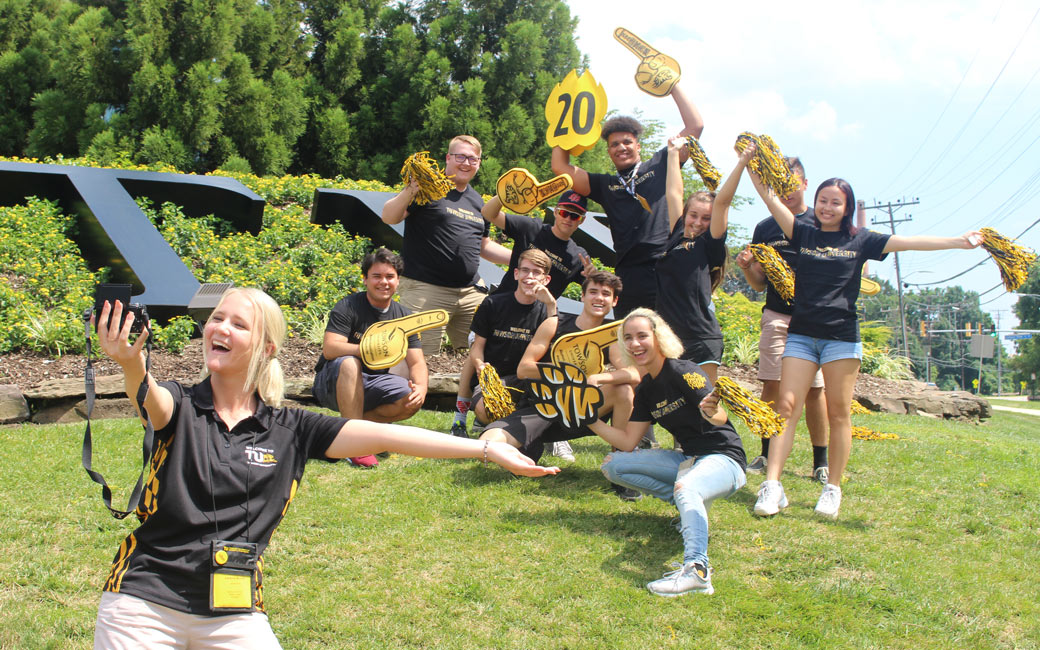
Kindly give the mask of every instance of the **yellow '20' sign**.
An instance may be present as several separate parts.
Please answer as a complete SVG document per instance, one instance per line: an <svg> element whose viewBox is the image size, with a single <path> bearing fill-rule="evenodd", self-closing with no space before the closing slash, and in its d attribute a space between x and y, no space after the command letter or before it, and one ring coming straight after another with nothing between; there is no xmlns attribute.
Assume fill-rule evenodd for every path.
<svg viewBox="0 0 1040 650"><path fill-rule="evenodd" d="M601 123L607 111L607 100L605 91L588 70L579 77L575 70L571 70L563 80L554 87L546 103L545 114L548 124L546 135L547 142L550 147L558 146L567 151L572 155L577 155L595 146L601 134Z"/></svg>

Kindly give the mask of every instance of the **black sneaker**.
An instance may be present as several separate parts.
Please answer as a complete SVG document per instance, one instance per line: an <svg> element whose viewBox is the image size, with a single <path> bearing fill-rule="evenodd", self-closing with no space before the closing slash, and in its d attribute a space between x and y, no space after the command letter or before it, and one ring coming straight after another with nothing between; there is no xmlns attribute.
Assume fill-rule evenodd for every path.
<svg viewBox="0 0 1040 650"><path fill-rule="evenodd" d="M450 431L451 435L458 437L464 438L468 438L470 437L468 433L466 423L459 421L455 421L452 425Z"/></svg>
<svg viewBox="0 0 1040 650"><path fill-rule="evenodd" d="M632 502L638 501L643 498L643 494L639 491L635 489L620 485L621 484L610 483L617 496L622 500Z"/></svg>

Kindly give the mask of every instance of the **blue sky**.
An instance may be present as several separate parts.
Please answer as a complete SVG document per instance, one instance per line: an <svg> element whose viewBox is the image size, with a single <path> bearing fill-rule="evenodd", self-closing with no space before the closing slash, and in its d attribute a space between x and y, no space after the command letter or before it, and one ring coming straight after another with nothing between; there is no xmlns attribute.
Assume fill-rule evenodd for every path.
<svg viewBox="0 0 1040 650"><path fill-rule="evenodd" d="M645 116L662 120L673 133L682 127L671 98L655 98L638 90L632 79L638 60L612 38L613 29L623 26L681 63L683 86L697 104L707 124L701 141L713 163L728 174L736 159L731 145L743 130L771 135L787 155L799 155L805 163L811 194L819 182L834 175L847 179L867 205L917 199L921 203L896 213L897 219L911 215L912 221L896 225L898 234L955 235L987 225L1013 238L1040 218L1040 5L1019 0L992 3L948 1L942 2L707 2L568 0L578 20L578 47L590 58L590 70L606 90L610 109L628 114L638 107ZM966 270L989 256L980 250L901 254L900 263L904 283L936 283ZM1004 292L996 266L990 260L943 285L959 285L981 293L982 306L1005 326L1018 323L1011 308L1017 298ZM731 222L751 230L767 214L757 197L754 203L731 215ZM870 271L895 283L893 256L872 265ZM1040 251L1040 223L1023 236L1019 242ZM744 179L738 193L755 195L749 181ZM867 223L884 215L880 210L867 210ZM871 227L889 233L886 224Z"/></svg>

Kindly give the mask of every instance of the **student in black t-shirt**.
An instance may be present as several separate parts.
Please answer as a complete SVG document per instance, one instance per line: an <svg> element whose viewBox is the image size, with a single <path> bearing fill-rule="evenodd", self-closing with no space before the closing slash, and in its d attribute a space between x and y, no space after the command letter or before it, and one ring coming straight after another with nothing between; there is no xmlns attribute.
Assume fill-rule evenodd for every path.
<svg viewBox="0 0 1040 650"><path fill-rule="evenodd" d="M576 316L568 314L549 317L539 326L518 365L517 376L521 379L535 379L539 377L537 363L550 361L547 356L556 340L566 334L593 329L604 324L604 320L616 303L622 287L620 279L615 275L605 271L594 271L584 280L582 294L582 313ZM541 417L532 405L518 409L507 417L488 424L480 438L507 442L536 461L541 458L545 443L561 442L593 434L588 428L568 430L561 425ZM616 343L603 352L615 366L614 370L604 369L587 377L588 383L601 389L604 399L599 411L602 417L610 415L614 426L624 428L627 424L632 407L633 389L640 377L633 369L622 365L619 348ZM550 305L548 311L555 313L554 305Z"/></svg>
<svg viewBox="0 0 1040 650"><path fill-rule="evenodd" d="M407 353L402 368L376 370L365 365L361 359L360 342L363 334L374 323L408 316L411 312L393 300L403 265L400 256L385 248L380 248L364 257L361 267L366 290L341 299L330 312L323 340L322 353L316 365L312 393L322 406L339 412L342 417L350 419L361 418L378 422L395 422L409 418L422 407L428 388L428 371L418 335L409 336ZM356 465L370 467L379 463L375 457L349 459Z"/></svg>
<svg viewBox="0 0 1040 650"><path fill-rule="evenodd" d="M657 285L654 273L656 263L665 253L669 235L667 203L665 199L666 171L666 147L659 150L647 161L641 161L639 138L643 131L642 125L634 118L621 116L606 120L602 127L602 137L607 143L608 154L617 171L616 175L592 173L570 163L570 154L559 147L554 148L552 154L552 170L554 174L567 173L573 178L575 191L599 203L606 213L617 258L615 271L624 283L625 293L614 313L620 318L637 306L655 307ZM678 135L700 137L704 124L696 107L677 82L670 93L678 108L685 128ZM689 152L681 153L681 162L685 162Z"/></svg>
<svg viewBox="0 0 1040 650"><path fill-rule="evenodd" d="M123 368L128 398L134 399L142 382L146 382L145 409L155 429L157 447L151 461L151 474L136 512L142 523L121 544L104 587L97 618L94 648L153 647L160 636L176 647L221 642L223 647L279 648L264 611L261 587L264 551L294 496L309 459L333 460L385 451L441 458L485 458L524 476L555 474L559 469L539 467L506 443L465 440L417 428L334 417L282 406L284 381L277 357L288 327L276 301L257 289L232 288L224 295L203 328L203 349L207 378L190 388L174 382L157 383L146 369L144 350L148 331L129 343L132 314L119 329L124 305L105 303L98 318L100 347Z"/></svg>
<svg viewBox="0 0 1040 650"><path fill-rule="evenodd" d="M513 275L519 284L513 293L488 296L481 304L473 318L472 329L475 336L469 353L475 373L469 387L472 391L473 410L477 421L485 423L491 420L485 410L482 395L476 380L485 365L492 365L505 386L517 384L516 374L520 359L538 327L548 317L557 315L555 301L546 286L549 281L551 264L548 255L537 249L528 249L522 253ZM465 388L460 385L460 396Z"/></svg>
<svg viewBox="0 0 1040 650"><path fill-rule="evenodd" d="M405 223L402 253L404 270L400 285L401 303L413 312L444 308L449 314L448 326L427 330L422 337L423 352L427 356L439 354L445 330L453 348L466 348L471 318L488 291L478 273L480 257L498 264L509 263L510 250L488 238L489 227L481 215L483 199L469 184L479 169L482 149L478 139L468 135L458 135L450 141L445 161L445 173L455 185L445 198L423 205L413 203L419 187L414 181L384 205L381 217L386 224Z"/></svg>
<svg viewBox="0 0 1040 650"><path fill-rule="evenodd" d="M681 340L684 350L681 358L698 363L714 384L723 353L722 332L715 316L712 295L724 277L728 252L725 242L728 225L728 212L738 183L728 178L720 188L718 197L707 191L693 192L683 205L683 182L679 160L681 151L686 147L685 137L669 140L667 170L670 235L666 253L657 263L656 272L658 292L657 310Z"/></svg>
<svg viewBox="0 0 1040 650"><path fill-rule="evenodd" d="M956 237L912 236L885 235L853 227L855 199L851 186L843 179L833 178L824 181L817 189L814 202L815 226L800 223L783 203L751 172L756 189L772 215L800 254L796 274L794 306L784 353L777 412L788 421L784 432L770 447L765 480L761 485L754 511L759 516L773 515L787 505L787 499L779 479L790 451L805 398L817 369L823 370L830 437L829 477L815 509L817 514L832 519L837 517L841 499L841 482L851 449L851 400L862 354L856 310L863 266L868 259L884 259L890 251L968 249L979 246L981 235L975 231Z"/></svg>
<svg viewBox="0 0 1040 650"><path fill-rule="evenodd" d="M501 200L496 196L486 203L482 211L483 217L514 240L509 266L494 294L514 292L517 286L513 271L518 267L520 254L531 247L541 250L547 254L552 264L548 289L553 298L559 298L567 287L594 269L586 251L570 238L584 220L586 209L586 198L572 191L568 191L563 194L554 211L553 225L543 224L529 217L503 213ZM468 359L460 371L460 391L456 400L456 410L451 428L451 434L467 437L467 417L471 403L468 388L472 380L474 369Z"/></svg>
<svg viewBox="0 0 1040 650"><path fill-rule="evenodd" d="M761 266L747 248L737 256L737 262L750 286L757 291L766 291L766 296L760 323L758 378L762 383L761 400L775 406L779 393L782 358L793 308L768 281ZM805 419L811 442L813 455L813 477L822 484L826 484L828 477L828 438L826 404L823 392L823 373L817 371L805 400ZM768 245L773 248L793 270L797 268L797 252L771 215L756 225L751 243ZM780 199L798 221L814 224L813 208L806 205L804 193L807 187L804 165L798 157L786 157L787 164L800 181L798 189ZM752 460L748 466L749 473L763 474L767 463L770 438L761 438L761 455Z"/></svg>
<svg viewBox="0 0 1040 650"><path fill-rule="evenodd" d="M677 507L684 547L682 568L646 585L653 594L670 597L691 593L713 593L710 565L707 554L709 537L707 511L716 498L729 496L745 484L745 456L741 441L712 390L713 386L698 364L678 358L683 347L666 322L654 311L641 308L633 311L622 322L619 339L625 353L643 376L636 389L631 418L624 430L597 421L589 427L614 446L626 451L613 452L604 459L602 469L610 480L645 492ZM634 449L653 421L659 423L674 436L682 449Z"/></svg>

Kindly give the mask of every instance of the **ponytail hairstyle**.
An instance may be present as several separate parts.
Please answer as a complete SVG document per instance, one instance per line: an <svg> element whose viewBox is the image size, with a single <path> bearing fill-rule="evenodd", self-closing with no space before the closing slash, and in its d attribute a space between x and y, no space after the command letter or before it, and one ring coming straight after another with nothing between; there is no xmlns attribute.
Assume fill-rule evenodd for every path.
<svg viewBox="0 0 1040 650"><path fill-rule="evenodd" d="M234 287L225 292L214 311L231 295L239 294L250 302L254 309L253 335L247 377L248 385L255 388L262 400L274 409L280 407L284 398L284 374L277 356L285 341L287 330L286 321L279 305L267 294L260 289ZM204 365L203 377L209 373Z"/></svg>
<svg viewBox="0 0 1040 650"><path fill-rule="evenodd" d="M729 254L727 253L723 258L720 266L712 267L709 272L710 282L710 291L713 293L722 283L725 277L727 268L729 263Z"/></svg>
<svg viewBox="0 0 1040 650"><path fill-rule="evenodd" d="M846 197L845 211L840 226L840 231L849 236L855 235L858 231L853 222L856 208L856 200L852 189L849 183L843 179L839 178L831 178L822 182L818 188L814 197L814 208L820 192L827 187L837 187ZM815 224L817 228L822 227L819 219L814 217Z"/></svg>

